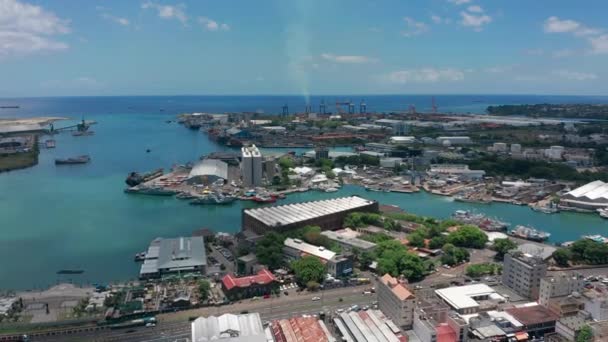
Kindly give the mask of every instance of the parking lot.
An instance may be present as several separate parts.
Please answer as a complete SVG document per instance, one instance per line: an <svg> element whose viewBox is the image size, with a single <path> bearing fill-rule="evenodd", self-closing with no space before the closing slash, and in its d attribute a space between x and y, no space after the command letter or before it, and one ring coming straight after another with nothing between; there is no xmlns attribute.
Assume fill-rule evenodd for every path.
<svg viewBox="0 0 608 342"><path fill-rule="evenodd" d="M217 266L224 265L227 272L235 272L236 267L235 263L235 259L232 253L227 249L221 246L211 244L210 247L212 251L208 257L208 263L212 265Z"/></svg>

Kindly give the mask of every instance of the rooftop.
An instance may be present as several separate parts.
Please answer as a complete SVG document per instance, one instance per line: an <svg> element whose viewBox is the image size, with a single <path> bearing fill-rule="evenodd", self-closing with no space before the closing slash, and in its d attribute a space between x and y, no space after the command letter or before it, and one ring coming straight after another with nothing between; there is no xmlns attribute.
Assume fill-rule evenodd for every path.
<svg viewBox="0 0 608 342"><path fill-rule="evenodd" d="M191 170L188 177L189 178L201 176L213 175L224 179L228 179L228 164L218 159L206 159L197 163Z"/></svg>
<svg viewBox="0 0 608 342"><path fill-rule="evenodd" d="M239 315L231 314L225 314L218 317L214 316L204 317L200 317L191 323L192 330L192 342L212 341L229 342L266 342L266 338L259 313L240 314Z"/></svg>
<svg viewBox="0 0 608 342"><path fill-rule="evenodd" d="M375 248L376 244L369 241L364 240L358 238L353 230L346 228L348 229L344 229L336 231L325 231L321 233L330 239L338 241L345 244L365 250L367 250Z"/></svg>
<svg viewBox="0 0 608 342"><path fill-rule="evenodd" d="M330 342L337 341L329 332L327 328L323 322L313 317L294 317L294 318L278 320L271 322L270 329L275 342L299 341Z"/></svg>
<svg viewBox="0 0 608 342"><path fill-rule="evenodd" d="M414 298L413 294L397 279L393 277L388 273L379 279L381 282L389 287L392 291L394 295L402 301Z"/></svg>
<svg viewBox="0 0 608 342"><path fill-rule="evenodd" d="M269 226L278 226L291 224L329 215L349 210L362 208L375 202L355 196L349 197L344 197L318 201L297 203L284 205L249 209L244 210L244 215L249 215L263 223Z"/></svg>
<svg viewBox="0 0 608 342"><path fill-rule="evenodd" d="M548 309L541 305L535 305L531 306L518 307L505 310L517 320L523 324L527 326L539 324L558 320L560 318L558 316Z"/></svg>
<svg viewBox="0 0 608 342"><path fill-rule="evenodd" d="M589 183L573 190L567 193L567 195L577 198L592 200L603 199L608 201L608 183L604 183L603 181L598 180Z"/></svg>
<svg viewBox="0 0 608 342"><path fill-rule="evenodd" d="M270 271L266 269L262 269L255 275L237 278L234 274L230 273L226 275L222 278L222 282L224 286L228 291L236 287L243 288L249 287L250 285L255 284L265 285L275 281L275 277Z"/></svg>
<svg viewBox="0 0 608 342"><path fill-rule="evenodd" d="M202 236L194 236L192 237L182 237L170 239L156 238L151 242L146 254L144 262L141 267L140 275L156 273L160 270L168 271L181 270L179 269L187 270L206 265L207 261L206 252L204 245L204 240Z"/></svg>
<svg viewBox="0 0 608 342"><path fill-rule="evenodd" d="M487 296L491 299L498 300L504 300L504 298L498 294L497 294L495 290L485 284L474 284L470 285L456 287L452 287L436 290L435 293L451 306L457 310L467 308L479 307L479 303L474 298Z"/></svg>
<svg viewBox="0 0 608 342"><path fill-rule="evenodd" d="M335 257L336 253L323 247L321 247L310 244L298 239L287 238L284 242L285 246L298 250L305 254L314 256L324 260L329 260Z"/></svg>

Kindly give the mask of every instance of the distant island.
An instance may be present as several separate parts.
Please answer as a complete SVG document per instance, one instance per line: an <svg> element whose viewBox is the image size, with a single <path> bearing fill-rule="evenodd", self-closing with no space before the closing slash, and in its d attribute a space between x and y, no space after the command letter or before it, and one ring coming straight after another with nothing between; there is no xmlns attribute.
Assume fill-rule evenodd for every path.
<svg viewBox="0 0 608 342"><path fill-rule="evenodd" d="M513 116L517 115L521 116L538 117L576 118L599 119L608 119L608 104L548 104L534 104L488 106L486 110L489 115Z"/></svg>

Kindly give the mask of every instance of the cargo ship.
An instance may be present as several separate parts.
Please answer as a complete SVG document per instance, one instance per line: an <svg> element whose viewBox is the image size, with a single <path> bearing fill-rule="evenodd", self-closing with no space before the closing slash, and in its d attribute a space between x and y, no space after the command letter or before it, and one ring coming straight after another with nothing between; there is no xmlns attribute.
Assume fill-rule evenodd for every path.
<svg viewBox="0 0 608 342"><path fill-rule="evenodd" d="M85 164L90 162L90 157L87 155L83 155L81 156L68 158L60 159L55 159L55 164L58 165L79 164Z"/></svg>
<svg viewBox="0 0 608 342"><path fill-rule="evenodd" d="M164 170L160 168L153 171L147 173L141 174L137 172L131 172L125 180L126 184L132 187L148 181L158 177L162 175Z"/></svg>
<svg viewBox="0 0 608 342"><path fill-rule="evenodd" d="M521 225L517 225L513 230L509 231L509 235L515 237L538 242L544 242L549 238L551 234L546 232L541 231L531 227Z"/></svg>
<svg viewBox="0 0 608 342"><path fill-rule="evenodd" d="M453 219L460 222L477 226L482 229L488 231L503 231L507 229L509 225L508 223L499 220L495 218L490 218L482 214L476 214L469 211L463 210L458 210L450 217Z"/></svg>

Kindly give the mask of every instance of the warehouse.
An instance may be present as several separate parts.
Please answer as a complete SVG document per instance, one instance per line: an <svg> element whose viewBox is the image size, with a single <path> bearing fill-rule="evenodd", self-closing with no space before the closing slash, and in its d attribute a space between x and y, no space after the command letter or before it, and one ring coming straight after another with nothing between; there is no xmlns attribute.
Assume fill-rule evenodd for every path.
<svg viewBox="0 0 608 342"><path fill-rule="evenodd" d="M567 193L562 197L560 202L562 206L591 210L608 207L608 184L599 180L592 182L575 189Z"/></svg>
<svg viewBox="0 0 608 342"><path fill-rule="evenodd" d="M267 342L266 336L259 313L237 314L226 314L219 316L199 317L191 323L191 329L192 341L208 341L213 340L225 342Z"/></svg>
<svg viewBox="0 0 608 342"><path fill-rule="evenodd" d="M203 184L208 185L213 183L219 180L228 180L228 164L220 160L216 159L206 159L196 164L191 170L189 174L187 182L190 184Z"/></svg>
<svg viewBox="0 0 608 342"><path fill-rule="evenodd" d="M342 227L345 217L352 212L378 212L378 203L372 200L368 200L357 196L351 196L311 202L305 202L269 207L246 209L243 210L242 221L242 230L251 230L262 235L269 231L282 232L303 227L307 225L315 225L321 227L322 230L334 230Z"/></svg>
<svg viewBox="0 0 608 342"><path fill-rule="evenodd" d="M146 253L144 261L141 267L140 278L145 278L160 277L169 273L182 273L197 272L204 273L207 262L206 252L202 235L194 237L183 237L171 239L166 239L158 238L152 241Z"/></svg>

